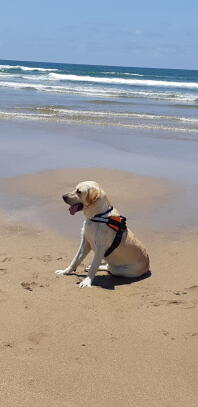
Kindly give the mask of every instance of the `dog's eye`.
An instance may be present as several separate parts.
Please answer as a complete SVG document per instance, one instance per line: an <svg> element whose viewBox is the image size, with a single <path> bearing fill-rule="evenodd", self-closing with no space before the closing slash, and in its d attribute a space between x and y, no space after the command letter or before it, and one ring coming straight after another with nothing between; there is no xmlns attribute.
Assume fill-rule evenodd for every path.
<svg viewBox="0 0 198 407"><path fill-rule="evenodd" d="M78 188L76 192L78 193L76 194L79 194L80 196L81 192Z"/></svg>

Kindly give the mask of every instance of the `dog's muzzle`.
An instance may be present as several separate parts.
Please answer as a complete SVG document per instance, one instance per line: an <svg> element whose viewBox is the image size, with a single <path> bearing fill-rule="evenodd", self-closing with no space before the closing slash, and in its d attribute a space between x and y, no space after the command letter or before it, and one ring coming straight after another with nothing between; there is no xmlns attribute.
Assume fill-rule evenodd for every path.
<svg viewBox="0 0 198 407"><path fill-rule="evenodd" d="M79 211L81 211L83 208L83 204L81 203L72 203L72 198L70 198L67 194L62 196L63 199L66 204L70 205L69 210L71 215L73 215Z"/></svg>

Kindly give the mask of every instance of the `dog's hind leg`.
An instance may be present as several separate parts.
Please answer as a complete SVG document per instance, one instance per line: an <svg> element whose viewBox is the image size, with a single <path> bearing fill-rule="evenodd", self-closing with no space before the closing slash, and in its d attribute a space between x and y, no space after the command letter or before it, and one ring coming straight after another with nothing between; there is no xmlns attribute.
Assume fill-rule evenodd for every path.
<svg viewBox="0 0 198 407"><path fill-rule="evenodd" d="M124 277L129 278L137 278L146 273L149 270L145 270L145 267L144 266L143 268L141 264L137 264L135 265L111 265L109 269L109 270L112 275Z"/></svg>
<svg viewBox="0 0 198 407"><path fill-rule="evenodd" d="M109 266L106 262L105 264L101 264L98 269L100 271L109 271Z"/></svg>
<svg viewBox="0 0 198 407"><path fill-rule="evenodd" d="M107 263L103 263L103 260L102 263L98 268L98 271L109 271L109 265ZM90 269L91 265L90 265L86 267L85 270L86 271L88 272Z"/></svg>

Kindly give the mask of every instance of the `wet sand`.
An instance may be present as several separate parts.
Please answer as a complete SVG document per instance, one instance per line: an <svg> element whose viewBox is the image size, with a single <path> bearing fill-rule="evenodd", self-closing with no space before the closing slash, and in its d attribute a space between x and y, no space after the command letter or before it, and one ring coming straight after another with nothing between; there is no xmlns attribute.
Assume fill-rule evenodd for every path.
<svg viewBox="0 0 198 407"><path fill-rule="evenodd" d="M69 228L71 236L79 237L79 229L83 219L81 213L77 216L71 217L68 210L62 199L62 195L70 190L81 181L88 180L96 180L109 194L110 198L114 204L124 216L126 216L131 225L144 233L155 233L155 231L166 233L170 233L171 221L169 218L170 206L176 201L178 201L181 195L181 188L174 183L171 183L162 178L146 177L136 175L123 171L104 169L90 169L83 168L79 169L71 169L53 170L39 173L0 179L1 199L1 207L8 211L13 220L25 221L40 226L45 226L50 227L60 233L67 237Z"/></svg>
<svg viewBox="0 0 198 407"><path fill-rule="evenodd" d="M184 184L197 184L197 164L198 146L197 139L192 139L185 135L179 138L176 132L169 136L161 131L145 131L136 129L118 128L107 126L76 125L31 121L0 120L0 157L0 177L8 177L53 169L70 168L103 168L116 169L146 176L162 177Z"/></svg>
<svg viewBox="0 0 198 407"><path fill-rule="evenodd" d="M137 175L156 178L162 182L169 182L173 187L168 206L156 206L153 211L145 214L144 223L148 222L149 229L158 230L160 225L170 233L176 233L198 227L197 209L198 203L198 180L197 176L198 170L198 143L184 135L182 139L173 134L170 138L162 132L146 132L135 130L113 128L109 127L72 125L57 123L22 121L4 121L0 120L1 129L0 138L0 187L1 185L1 178L5 178L54 170L88 168L92 176L92 168L98 169L105 168L112 174L114 170ZM30 213L34 220L45 217L45 213L49 213L48 219L52 219L51 202L46 212L47 200L42 210L42 202L38 202L38 196L33 206L26 196L14 194L13 198L7 197L6 188L0 188L0 208L12 207L12 199L14 203L14 210L17 205L21 213ZM62 223L59 218L59 210L56 214L52 211L57 220L55 224Z"/></svg>

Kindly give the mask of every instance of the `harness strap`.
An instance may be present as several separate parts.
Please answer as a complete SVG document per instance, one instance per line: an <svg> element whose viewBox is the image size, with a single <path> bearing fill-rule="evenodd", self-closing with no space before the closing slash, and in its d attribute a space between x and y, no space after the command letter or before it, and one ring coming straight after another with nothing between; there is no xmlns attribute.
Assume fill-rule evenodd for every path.
<svg viewBox="0 0 198 407"><path fill-rule="evenodd" d="M109 209L102 213L100 213L94 216L94 218L99 217L101 217L109 213L113 210L113 206L112 205Z"/></svg>
<svg viewBox="0 0 198 407"><path fill-rule="evenodd" d="M104 255L104 257L106 257L110 255L119 245L120 244L122 239L123 231L119 230L121 231L117 231L114 239L111 246L107 249Z"/></svg>
<svg viewBox="0 0 198 407"><path fill-rule="evenodd" d="M117 216L103 217L99 217L101 216L97 215L89 220L98 223L104 223L109 227L115 231L116 231L116 234L111 246L106 251L104 255L104 257L106 257L110 255L113 251L114 250L118 247L121 242L123 233L127 228L126 223L126 218L122 216Z"/></svg>

